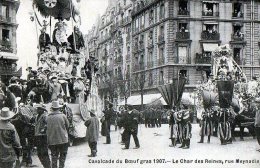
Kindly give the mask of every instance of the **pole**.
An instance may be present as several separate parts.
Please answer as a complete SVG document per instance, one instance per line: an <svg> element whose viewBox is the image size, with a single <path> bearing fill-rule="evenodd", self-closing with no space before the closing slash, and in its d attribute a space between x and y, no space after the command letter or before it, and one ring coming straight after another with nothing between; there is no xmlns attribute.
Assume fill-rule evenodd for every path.
<svg viewBox="0 0 260 168"><path fill-rule="evenodd" d="M51 20L52 22L51 15L50 17L50 37L53 37L52 36L52 29L51 28L52 24ZM53 38L51 38L51 39L52 39Z"/></svg>
<svg viewBox="0 0 260 168"><path fill-rule="evenodd" d="M73 45L75 52L76 50L76 46L75 33L74 28L73 19L72 6L72 0L70 2L71 19L72 26L73 34L73 41L74 45Z"/></svg>

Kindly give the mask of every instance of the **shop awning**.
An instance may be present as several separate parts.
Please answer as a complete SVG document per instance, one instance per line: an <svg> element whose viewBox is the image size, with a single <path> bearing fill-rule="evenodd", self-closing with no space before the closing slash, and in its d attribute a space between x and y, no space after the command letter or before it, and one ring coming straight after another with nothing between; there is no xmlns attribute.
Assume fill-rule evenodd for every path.
<svg viewBox="0 0 260 168"><path fill-rule="evenodd" d="M162 98L161 94L148 94L143 96L143 104L149 104L154 103L160 101L162 105L167 105L163 98ZM141 95L136 95L128 97L127 102L128 105L141 105ZM125 101L124 100L117 105L125 105Z"/></svg>
<svg viewBox="0 0 260 168"><path fill-rule="evenodd" d="M7 52L0 52L0 58L4 57L3 58L3 59L7 59L18 60L18 56L17 58L16 54Z"/></svg>
<svg viewBox="0 0 260 168"><path fill-rule="evenodd" d="M207 43L203 43L203 50L207 52L211 52L215 50L218 46L218 44Z"/></svg>

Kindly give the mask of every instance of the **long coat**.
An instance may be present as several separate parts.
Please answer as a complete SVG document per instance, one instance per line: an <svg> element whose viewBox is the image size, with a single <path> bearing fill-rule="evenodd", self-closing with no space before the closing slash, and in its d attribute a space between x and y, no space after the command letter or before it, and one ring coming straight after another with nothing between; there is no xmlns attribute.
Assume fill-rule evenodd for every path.
<svg viewBox="0 0 260 168"><path fill-rule="evenodd" d="M55 145L68 143L68 136L69 122L65 115L59 111L55 111L50 114L49 115L47 118L47 137L48 145Z"/></svg>
<svg viewBox="0 0 260 168"><path fill-rule="evenodd" d="M87 136L86 134L88 142L94 142L98 141L99 133L99 121L97 117L92 117L85 122L85 126L87 127Z"/></svg>
<svg viewBox="0 0 260 168"><path fill-rule="evenodd" d="M16 153L16 148L20 148L21 146L19 137L15 128L11 123L6 123L0 120L0 157L0 161L3 162L12 162L16 160L17 158Z"/></svg>
<svg viewBox="0 0 260 168"><path fill-rule="evenodd" d="M37 116L35 120L35 136L42 136L46 135L47 123L47 112L42 113L44 114L38 115Z"/></svg>

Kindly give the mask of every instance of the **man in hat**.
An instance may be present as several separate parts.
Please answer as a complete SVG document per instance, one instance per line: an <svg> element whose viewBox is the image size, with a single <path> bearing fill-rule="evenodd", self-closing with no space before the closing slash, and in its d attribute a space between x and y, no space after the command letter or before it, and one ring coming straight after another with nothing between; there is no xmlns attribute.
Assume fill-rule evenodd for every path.
<svg viewBox="0 0 260 168"><path fill-rule="evenodd" d="M111 142L110 134L111 120L112 117L114 112L113 108L113 104L109 102L108 107L104 112L105 119L104 123L105 121L105 129L106 139L106 143L104 144L110 144Z"/></svg>
<svg viewBox="0 0 260 168"><path fill-rule="evenodd" d="M39 43L40 49L44 48L49 44L51 43L49 34L46 33L46 27L44 27L41 29L41 33L39 37Z"/></svg>
<svg viewBox="0 0 260 168"><path fill-rule="evenodd" d="M51 80L51 82L49 84L49 92L51 96L51 100L56 100L58 99L58 95L61 94L63 95L64 93L62 87L60 83L58 83L58 80L56 76L54 76L50 78Z"/></svg>
<svg viewBox="0 0 260 168"><path fill-rule="evenodd" d="M96 157L97 149L97 143L99 135L99 121L94 110L92 110L90 111L90 115L91 119L90 117L85 123L86 128L87 126L87 138L89 146L91 150L91 155L87 155L90 157Z"/></svg>
<svg viewBox="0 0 260 168"><path fill-rule="evenodd" d="M68 138L69 122L65 115L60 111L60 106L58 101L53 101L51 107L52 113L48 115L47 120L47 140L49 147L51 151L52 163L52 168L57 168L58 160L59 158L59 168L64 168L65 166L65 162L67 154L68 148Z"/></svg>
<svg viewBox="0 0 260 168"><path fill-rule="evenodd" d="M85 47L85 44L83 35L79 28L80 27L74 26L74 30L72 34L68 37L68 41L70 44L72 48L72 53L78 53L81 48Z"/></svg>
<svg viewBox="0 0 260 168"><path fill-rule="evenodd" d="M3 168L13 168L16 161L19 156L19 155L17 151L19 150L16 150L21 148L20 141L19 137L15 128L14 125L10 123L10 120L15 114L6 107L3 107L0 114L0 167Z"/></svg>
<svg viewBox="0 0 260 168"><path fill-rule="evenodd" d="M141 147L140 146L139 141L137 136L138 132L138 116L132 109L132 107L128 106L127 112L124 117L123 120L124 126L126 133L126 137L125 148L122 149L129 149L130 143L130 139L132 134L135 144L135 148L133 149L137 149Z"/></svg>
<svg viewBox="0 0 260 168"><path fill-rule="evenodd" d="M36 106L37 114L35 118L35 144L37 148L37 154L44 168L50 168L51 166L51 164L48 152L48 147L46 131L47 129L47 116L48 114L46 108L43 104L39 104L41 105Z"/></svg>
<svg viewBox="0 0 260 168"><path fill-rule="evenodd" d="M32 67L28 67L27 69L26 67L26 71L28 71L27 79L28 81L31 77L35 77L34 76L32 72Z"/></svg>

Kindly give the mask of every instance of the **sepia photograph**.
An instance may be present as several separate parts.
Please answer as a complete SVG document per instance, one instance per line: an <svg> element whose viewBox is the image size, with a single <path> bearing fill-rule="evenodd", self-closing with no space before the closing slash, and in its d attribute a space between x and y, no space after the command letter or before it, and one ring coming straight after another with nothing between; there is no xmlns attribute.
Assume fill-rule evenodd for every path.
<svg viewBox="0 0 260 168"><path fill-rule="evenodd" d="M183 168L260 168L260 0L0 0L0 168Z"/></svg>

